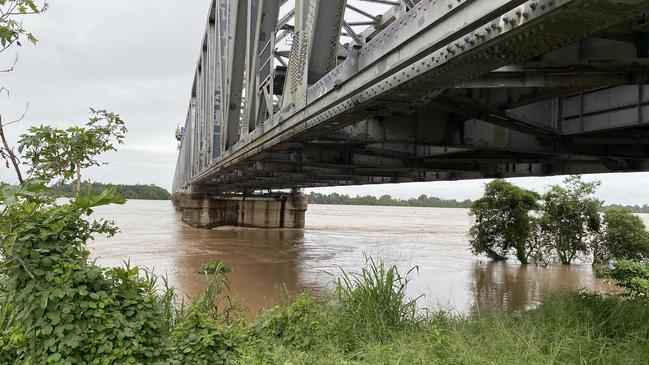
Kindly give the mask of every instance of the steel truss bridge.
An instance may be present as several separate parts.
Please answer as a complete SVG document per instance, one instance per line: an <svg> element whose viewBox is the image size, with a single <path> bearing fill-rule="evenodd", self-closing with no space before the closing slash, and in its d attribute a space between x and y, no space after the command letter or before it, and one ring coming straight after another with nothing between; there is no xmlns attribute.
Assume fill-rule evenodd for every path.
<svg viewBox="0 0 649 365"><path fill-rule="evenodd" d="M245 193L272 189L580 173L649 171L649 0L249 0L213 0L196 71L176 169L174 192L190 191L214 194Z"/></svg>

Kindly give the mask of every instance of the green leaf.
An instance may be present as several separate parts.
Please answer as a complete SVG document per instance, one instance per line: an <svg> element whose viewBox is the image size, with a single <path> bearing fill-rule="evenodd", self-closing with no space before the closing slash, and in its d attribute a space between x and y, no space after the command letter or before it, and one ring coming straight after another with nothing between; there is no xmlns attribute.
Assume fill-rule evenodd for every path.
<svg viewBox="0 0 649 365"><path fill-rule="evenodd" d="M0 190L0 202L7 206L13 205L19 202L21 197L22 198L30 197L35 198L40 196L40 193L48 189L43 180L35 179L29 179L19 186L5 185Z"/></svg>
<svg viewBox="0 0 649 365"><path fill-rule="evenodd" d="M127 201L116 192L116 187L111 187L104 190L98 196L89 191L85 194L81 195L75 199L73 203L78 206L82 208L88 209L94 207L107 205L112 204L123 204Z"/></svg>

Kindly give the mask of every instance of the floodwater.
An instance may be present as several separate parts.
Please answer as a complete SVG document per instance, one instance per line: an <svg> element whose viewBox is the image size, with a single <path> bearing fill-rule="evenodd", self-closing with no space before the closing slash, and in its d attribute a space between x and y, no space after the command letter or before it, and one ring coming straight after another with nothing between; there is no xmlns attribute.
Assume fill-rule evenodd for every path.
<svg viewBox="0 0 649 365"><path fill-rule="evenodd" d="M116 266L129 259L132 264L153 268L157 274L167 274L170 282L182 296L195 297L205 288L206 280L199 270L204 262L217 259L233 269L229 276L234 296L242 302L252 317L262 308L277 302L287 295L307 290L331 290L331 278L341 270L359 271L368 256L398 266L403 273L416 266L418 270L412 272L409 294L413 296L426 295L419 301L420 307L467 313L483 310L503 309L509 311L521 310L538 304L544 297L559 291L583 289L605 291L611 286L595 278L590 265L579 265L542 268L531 265L523 266L513 262L492 263L483 258L475 257L468 251L467 236L471 221L466 209L310 205L306 217L307 227L303 230L266 230L229 227L212 230L194 229L182 223L171 202L132 200L125 205L102 207L95 211L98 216L115 221L123 232L112 238L100 238L91 244L92 254L102 266ZM649 223L649 214L642 218Z"/></svg>

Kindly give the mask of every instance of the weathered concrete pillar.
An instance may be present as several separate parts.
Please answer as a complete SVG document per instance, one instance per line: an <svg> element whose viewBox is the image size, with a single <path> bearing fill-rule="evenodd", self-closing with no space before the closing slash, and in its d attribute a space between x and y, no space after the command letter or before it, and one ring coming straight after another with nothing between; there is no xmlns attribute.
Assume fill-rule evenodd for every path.
<svg viewBox="0 0 649 365"><path fill-rule="evenodd" d="M211 228L228 225L235 225L237 221L238 205L237 201L226 199L216 199L203 194L181 194L179 200L179 209L182 214L182 221L196 228Z"/></svg>
<svg viewBox="0 0 649 365"><path fill-rule="evenodd" d="M305 228L305 214L308 208L308 197L301 195L292 195L287 198L283 211L283 222L282 227L289 228Z"/></svg>
<svg viewBox="0 0 649 365"><path fill-rule="evenodd" d="M204 194L184 193L178 193L173 200L177 210L181 211L183 221L193 227L198 228L212 228L229 225L260 228L305 228L305 215L308 205L307 197L300 195L290 195L286 194L270 196L266 195L239 197L221 197Z"/></svg>

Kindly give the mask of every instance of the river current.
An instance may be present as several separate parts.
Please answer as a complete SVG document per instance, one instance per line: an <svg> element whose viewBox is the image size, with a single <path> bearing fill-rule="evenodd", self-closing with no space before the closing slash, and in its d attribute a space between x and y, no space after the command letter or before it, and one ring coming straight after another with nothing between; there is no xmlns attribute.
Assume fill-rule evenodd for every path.
<svg viewBox="0 0 649 365"><path fill-rule="evenodd" d="M514 262L494 263L471 254L467 242L471 220L466 209L310 205L306 217L306 230L268 230L228 227L211 230L194 229L182 223L170 201L131 200L127 204L97 208L96 215L116 222L122 232L113 238L99 238L91 244L92 256L103 266L116 266L129 259L132 264L153 268L157 274L165 274L181 296L195 297L205 289L206 279L199 272L201 265L208 260L220 260L233 269L229 275L232 291L253 317L261 308L274 304L286 296L306 290L311 291L330 290L332 275L337 275L342 270L359 271L368 256L397 266L404 273L415 266L408 289L410 296L425 295L419 301L419 306L435 310L440 309L461 313L470 313L480 310L521 310L538 304L544 297L560 291L581 289L607 291L610 285L595 278L590 265L544 267L520 265ZM649 215L643 215L643 220L649 224Z"/></svg>

